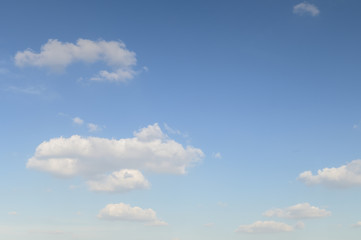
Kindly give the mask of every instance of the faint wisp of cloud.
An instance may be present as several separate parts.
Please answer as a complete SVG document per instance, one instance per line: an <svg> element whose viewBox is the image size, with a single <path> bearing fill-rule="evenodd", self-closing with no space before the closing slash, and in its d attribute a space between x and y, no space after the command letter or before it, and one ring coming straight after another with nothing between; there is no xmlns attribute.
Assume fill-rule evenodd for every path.
<svg viewBox="0 0 361 240"><path fill-rule="evenodd" d="M299 15L310 15L314 17L320 14L320 12L318 8L314 5L307 2L303 2L298 4L293 7L293 13Z"/></svg>

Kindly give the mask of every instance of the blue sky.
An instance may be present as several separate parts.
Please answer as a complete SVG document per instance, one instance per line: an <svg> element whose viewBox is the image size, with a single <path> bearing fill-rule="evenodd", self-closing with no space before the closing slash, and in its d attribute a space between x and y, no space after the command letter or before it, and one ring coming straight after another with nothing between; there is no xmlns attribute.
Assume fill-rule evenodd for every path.
<svg viewBox="0 0 361 240"><path fill-rule="evenodd" d="M358 239L361 232L361 211L359 207L361 180L361 107L360 86L361 43L359 1L262 1L238 1L2 1L0 12L0 106L1 112L0 147L0 236L9 240L81 240L110 239L146 240L241 239L249 240L296 239L324 240Z"/></svg>

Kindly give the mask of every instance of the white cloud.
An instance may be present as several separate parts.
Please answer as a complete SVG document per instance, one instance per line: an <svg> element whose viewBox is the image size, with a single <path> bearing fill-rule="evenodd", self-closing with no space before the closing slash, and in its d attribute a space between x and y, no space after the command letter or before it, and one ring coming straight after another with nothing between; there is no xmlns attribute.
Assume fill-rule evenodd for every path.
<svg viewBox="0 0 361 240"><path fill-rule="evenodd" d="M298 4L293 7L293 13L296 14L301 15L308 14L312 16L316 16L319 15L320 11L319 10L315 5L305 2Z"/></svg>
<svg viewBox="0 0 361 240"><path fill-rule="evenodd" d="M78 117L74 117L76 118L73 118L73 123L80 125L82 125L84 122L84 120Z"/></svg>
<svg viewBox="0 0 361 240"><path fill-rule="evenodd" d="M361 228L361 221L358 221L356 224L352 225L352 227L357 228Z"/></svg>
<svg viewBox="0 0 361 240"><path fill-rule="evenodd" d="M93 132L101 130L101 129L102 128L97 125L92 123L88 123L87 125L89 132Z"/></svg>
<svg viewBox="0 0 361 240"><path fill-rule="evenodd" d="M269 217L276 217L290 219L302 219L315 218L319 218L326 217L331 215L331 212L314 206L312 206L308 203L302 203L292 206L288 207L284 209L274 209L266 211L263 215Z"/></svg>
<svg viewBox="0 0 361 240"><path fill-rule="evenodd" d="M350 163L341 166L337 168L326 168L317 171L317 175L313 175L311 171L306 171L300 174L298 179L308 185L312 185L319 184L327 186L327 187L344 188L355 186L361 186L361 160L355 160Z"/></svg>
<svg viewBox="0 0 361 240"><path fill-rule="evenodd" d="M131 207L130 205L122 203L118 203L120 204L109 204L103 209L99 212L98 217L98 218L106 220L112 220L117 221L115 220L130 221L143 222L147 225L167 225L167 223L158 219L155 211L149 208L150 209L143 209L139 207Z"/></svg>
<svg viewBox="0 0 361 240"><path fill-rule="evenodd" d="M293 227L287 224L279 222L269 221L258 221L254 223L249 225L243 225L239 226L236 230L236 232L249 233L269 233L288 232L292 231L295 229Z"/></svg>
<svg viewBox="0 0 361 240"><path fill-rule="evenodd" d="M145 189L150 187L149 182L145 178L140 171L136 170L126 169L119 170L121 171L114 172L110 175L101 177L97 180L92 180L87 182L87 183L92 191L116 192L124 192L135 189Z"/></svg>
<svg viewBox="0 0 361 240"><path fill-rule="evenodd" d="M15 211L11 211L13 212L9 212L8 215L13 215L14 216L19 214Z"/></svg>
<svg viewBox="0 0 361 240"><path fill-rule="evenodd" d="M128 50L123 42L117 41L103 41L105 40L94 41L86 39L78 39L76 43L61 42L55 39L49 39L47 43L41 47L41 51L37 53L30 49L21 52L19 51L15 56L15 64L20 67L27 66L48 67L53 70L60 71L64 70L69 65L75 62L81 62L92 63L100 61L105 62L106 65L112 69L112 71L105 70L101 70L96 76L91 78L91 80L101 81L122 82L133 78L136 73L133 69L137 62L135 53Z"/></svg>
<svg viewBox="0 0 361 240"><path fill-rule="evenodd" d="M185 174L187 169L195 163L200 161L204 156L203 152L199 149L190 146L184 147L179 143L171 139L163 133L158 124L154 124L135 132L133 138L116 139L112 139L93 137L83 137L76 135L66 138L62 137L51 139L40 144L36 149L34 156L29 159L27 163L27 167L36 170L48 172L54 175L65 177L78 176L93 177L122 169L135 169L160 173L181 174Z"/></svg>

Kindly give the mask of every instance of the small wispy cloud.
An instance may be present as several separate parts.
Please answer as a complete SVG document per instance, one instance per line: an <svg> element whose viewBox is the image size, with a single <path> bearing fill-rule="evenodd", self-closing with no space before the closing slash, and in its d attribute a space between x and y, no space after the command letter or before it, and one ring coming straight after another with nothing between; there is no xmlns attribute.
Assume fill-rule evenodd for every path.
<svg viewBox="0 0 361 240"><path fill-rule="evenodd" d="M82 118L78 117L74 117L73 119L72 117L72 122L77 125L80 126L84 125L85 123L86 125L86 126L89 132L93 132L100 131L104 128L96 124L92 123L86 123ZM66 114L62 114L62 116L69 116Z"/></svg>
<svg viewBox="0 0 361 240"><path fill-rule="evenodd" d="M93 132L100 131L102 128L101 127L97 125L92 123L88 123L87 125L89 132Z"/></svg>
<svg viewBox="0 0 361 240"><path fill-rule="evenodd" d="M221 153L219 152L213 154L213 158L217 159L221 159L222 157Z"/></svg>
<svg viewBox="0 0 361 240"><path fill-rule="evenodd" d="M74 117L76 118L73 118L73 123L80 125L82 125L84 122L84 120L78 117Z"/></svg>
<svg viewBox="0 0 361 240"><path fill-rule="evenodd" d="M307 2L303 2L298 4L293 7L293 13L299 15L310 15L314 17L315 16L319 15L320 13L319 9L314 5Z"/></svg>
<svg viewBox="0 0 361 240"><path fill-rule="evenodd" d="M263 215L267 217L276 217L288 219L302 219L321 218L331 216L331 212L314 206L312 206L308 203L301 203L283 209L277 208L278 209L273 209L266 211Z"/></svg>
<svg viewBox="0 0 361 240"><path fill-rule="evenodd" d="M357 228L361 228L361 221L356 222L358 223L352 225L352 227Z"/></svg>
<svg viewBox="0 0 361 240"><path fill-rule="evenodd" d="M6 90L7 91L15 93L20 93L34 95L41 95L46 89L43 87L32 87L34 86L29 87L25 87L25 88L13 86L9 86Z"/></svg>
<svg viewBox="0 0 361 240"><path fill-rule="evenodd" d="M19 214L15 211L11 211L13 212L8 212L8 215L11 215L14 216Z"/></svg>
<svg viewBox="0 0 361 240"><path fill-rule="evenodd" d="M236 232L243 233L255 234L260 233L273 233L286 232L290 232L294 230L294 227L291 226L285 223L272 221L258 221L248 225L243 225L239 226L236 230Z"/></svg>

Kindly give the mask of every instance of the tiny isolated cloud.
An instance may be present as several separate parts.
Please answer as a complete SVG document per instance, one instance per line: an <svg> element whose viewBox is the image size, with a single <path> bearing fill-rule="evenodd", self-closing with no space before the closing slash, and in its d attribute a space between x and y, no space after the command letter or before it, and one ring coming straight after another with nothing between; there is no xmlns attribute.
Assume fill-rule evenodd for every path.
<svg viewBox="0 0 361 240"><path fill-rule="evenodd" d="M303 172L299 175L298 179L308 185L323 185L327 187L334 188L347 188L352 187L361 186L361 160L359 159L351 162L345 165L335 168L336 167L330 168L325 168L321 170L318 170L316 175L313 175L311 171L307 171Z"/></svg>
<svg viewBox="0 0 361 240"><path fill-rule="evenodd" d="M263 215L267 217L275 217L289 219L304 219L317 218L321 218L331 216L331 212L314 206L312 206L308 203L301 203L282 209L274 209L266 211Z"/></svg>
<svg viewBox="0 0 361 240"><path fill-rule="evenodd" d="M15 211L10 211L12 212L8 212L8 215L11 215L14 216L19 214Z"/></svg>
<svg viewBox="0 0 361 240"><path fill-rule="evenodd" d="M84 122L84 120L78 117L74 117L76 118L73 118L73 123L77 124L78 125L82 125Z"/></svg>
<svg viewBox="0 0 361 240"><path fill-rule="evenodd" d="M319 9L314 5L307 2L303 2L298 4L293 7L293 13L299 15L310 15L314 17L315 16L319 15L320 13Z"/></svg>
<svg viewBox="0 0 361 240"><path fill-rule="evenodd" d="M161 220L156 216L156 212L151 208L147 209L143 209L137 206L133 207L128 204L122 203L117 204L109 204L99 212L100 213L96 216L100 219L114 221L126 221L141 222L146 225L157 226L161 226L168 225L167 223Z"/></svg>
<svg viewBox="0 0 361 240"><path fill-rule="evenodd" d="M123 169L115 172L107 176L103 176L96 180L92 180L87 182L87 183L92 191L115 192L124 192L136 189L146 189L150 187L150 184L145 178L141 172L137 170L127 169Z"/></svg>
<svg viewBox="0 0 361 240"><path fill-rule="evenodd" d="M289 232L294 231L294 227L289 225L285 223L272 221L258 221L248 225L243 225L239 226L236 230L236 232L241 233L259 234L260 233L272 233Z"/></svg>
<svg viewBox="0 0 361 240"><path fill-rule="evenodd" d="M134 67L137 61L135 53L127 49L125 44L120 41L108 41L102 40L94 41L87 39L78 39L76 43L62 42L56 39L49 39L48 42L41 46L40 52L37 53L30 49L23 51L18 51L15 56L15 64L20 67L27 66L46 67L56 71L62 71L69 65L76 62L92 63L99 62L103 62L111 69L105 70L101 70L94 76L89 79L96 81L123 82L133 78L136 74Z"/></svg>
<svg viewBox="0 0 361 240"><path fill-rule="evenodd" d="M222 157L221 153L219 152L213 154L213 158L217 159L221 159Z"/></svg>

